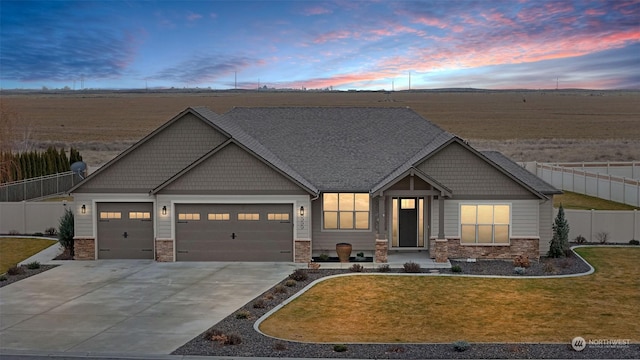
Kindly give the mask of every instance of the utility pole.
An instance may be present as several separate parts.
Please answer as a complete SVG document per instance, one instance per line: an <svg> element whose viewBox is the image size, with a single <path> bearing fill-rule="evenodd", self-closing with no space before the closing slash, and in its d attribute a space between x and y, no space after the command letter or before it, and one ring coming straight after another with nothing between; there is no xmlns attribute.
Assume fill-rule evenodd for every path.
<svg viewBox="0 0 640 360"><path fill-rule="evenodd" d="M411 73L409 70L409 90L411 90Z"/></svg>
<svg viewBox="0 0 640 360"><path fill-rule="evenodd" d="M237 71L234 71L234 89L237 89Z"/></svg>

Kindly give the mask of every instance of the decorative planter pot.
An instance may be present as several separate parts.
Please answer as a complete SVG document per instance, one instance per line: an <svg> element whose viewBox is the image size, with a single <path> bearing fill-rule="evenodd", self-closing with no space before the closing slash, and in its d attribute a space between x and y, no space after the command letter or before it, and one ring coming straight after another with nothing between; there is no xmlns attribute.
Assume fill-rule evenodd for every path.
<svg viewBox="0 0 640 360"><path fill-rule="evenodd" d="M348 243L340 243L336 244L336 252L338 256L340 262L349 262L350 255L352 250L352 245Z"/></svg>

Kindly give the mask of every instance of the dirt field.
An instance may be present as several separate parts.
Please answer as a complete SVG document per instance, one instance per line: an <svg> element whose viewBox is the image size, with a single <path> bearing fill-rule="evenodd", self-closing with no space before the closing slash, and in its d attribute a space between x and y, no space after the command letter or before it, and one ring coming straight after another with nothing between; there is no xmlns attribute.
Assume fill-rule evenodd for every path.
<svg viewBox="0 0 640 360"><path fill-rule="evenodd" d="M71 94L19 94L3 93L1 102L20 115L21 132L37 147L45 147L49 144L78 147L90 166L104 163L145 135L189 106L207 106L220 114L236 106L340 106L409 107L449 131L468 140L478 148L499 150L519 161L561 161L640 160L640 91L559 91L441 92L396 92L388 94L381 92L213 92L191 93L143 93L75 92Z"/></svg>

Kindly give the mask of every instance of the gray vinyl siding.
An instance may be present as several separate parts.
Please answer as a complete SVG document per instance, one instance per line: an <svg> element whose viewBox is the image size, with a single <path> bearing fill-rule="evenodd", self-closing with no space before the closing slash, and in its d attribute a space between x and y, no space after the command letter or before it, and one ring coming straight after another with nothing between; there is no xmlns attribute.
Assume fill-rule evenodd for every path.
<svg viewBox="0 0 640 360"><path fill-rule="evenodd" d="M549 243L553 235L552 225L554 220L553 217L553 200L551 199L539 203L539 233L540 238L539 247L541 256L545 256L549 249Z"/></svg>
<svg viewBox="0 0 640 360"><path fill-rule="evenodd" d="M93 227L93 215L94 209L92 209L92 203L90 198L82 195L83 194L78 194L74 196L74 206L75 206L72 210L74 214L74 228L75 236L80 237L90 237L94 236ZM85 214L81 214L81 206L84 204L87 210Z"/></svg>
<svg viewBox="0 0 640 360"><path fill-rule="evenodd" d="M544 230L543 222L538 223L538 200L504 200L488 201L484 200L475 202L471 200L467 201L451 200L445 200L445 237L459 237L459 208L461 203L488 204L511 204L511 237L537 237L540 231ZM439 228L439 224L438 201L433 201L432 212L432 227L431 236L437 236Z"/></svg>
<svg viewBox="0 0 640 360"><path fill-rule="evenodd" d="M135 192L140 190L149 191L156 187L179 171L187 166L227 139L225 135L219 132L199 118L192 114L187 114L147 140L115 162L111 164L95 177L88 179L87 183L78 188L73 192Z"/></svg>
<svg viewBox="0 0 640 360"><path fill-rule="evenodd" d="M190 170L165 187L160 192L166 194L187 193L210 194L234 192L234 194L279 192L288 194L297 193L302 194L306 192L289 179L237 145L230 143Z"/></svg>
<svg viewBox="0 0 640 360"><path fill-rule="evenodd" d="M322 230L322 205L321 207L322 195L316 200L312 202L312 249L315 254L325 253L331 256L336 256L335 249L336 243L345 242L352 244L353 254L359 251L371 251L375 250L375 241L376 237L375 226L375 219L377 216L377 201L371 201L372 206L372 210L370 214L370 231L349 230L341 231L337 230L325 231Z"/></svg>
<svg viewBox="0 0 640 360"><path fill-rule="evenodd" d="M157 223L157 237L163 239L168 239L172 238L172 213L171 202L165 199L161 196L157 196L157 205L155 211L157 218L156 225ZM162 215L162 209L163 205L167 207L167 215Z"/></svg>
<svg viewBox="0 0 640 360"><path fill-rule="evenodd" d="M416 167L450 189L455 197L499 196L503 198L536 198L531 192L481 158L458 143L453 142Z"/></svg>

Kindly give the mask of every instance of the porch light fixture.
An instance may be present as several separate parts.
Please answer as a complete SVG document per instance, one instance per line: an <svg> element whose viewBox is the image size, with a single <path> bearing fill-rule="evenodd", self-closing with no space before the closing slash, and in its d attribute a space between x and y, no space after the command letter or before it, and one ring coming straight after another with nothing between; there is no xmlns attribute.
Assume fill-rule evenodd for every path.
<svg viewBox="0 0 640 360"><path fill-rule="evenodd" d="M168 207L164 206L162 208L162 215L166 215L167 213L167 208Z"/></svg>
<svg viewBox="0 0 640 360"><path fill-rule="evenodd" d="M87 213L86 212L86 205L83 204L81 208L82 215L83 214Z"/></svg>
<svg viewBox="0 0 640 360"><path fill-rule="evenodd" d="M299 213L301 217L304 217L305 211L304 207L302 205L299 210Z"/></svg>

